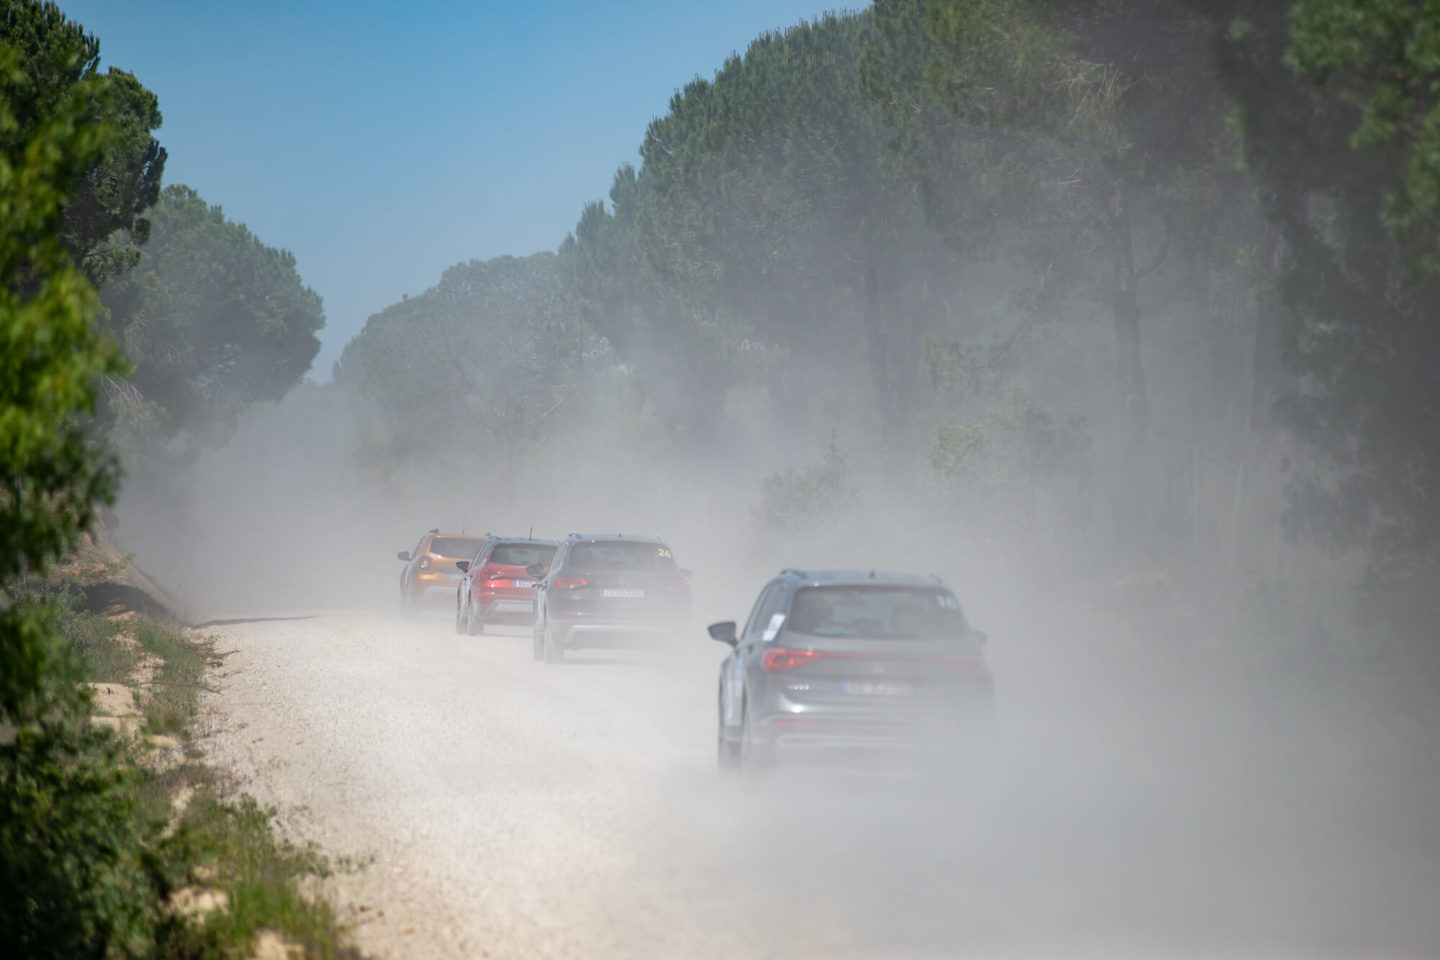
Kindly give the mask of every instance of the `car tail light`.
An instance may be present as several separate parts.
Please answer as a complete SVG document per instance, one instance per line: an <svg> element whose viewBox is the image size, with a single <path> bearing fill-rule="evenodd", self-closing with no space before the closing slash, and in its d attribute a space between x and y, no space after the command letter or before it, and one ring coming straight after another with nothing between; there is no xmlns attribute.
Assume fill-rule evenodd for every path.
<svg viewBox="0 0 1440 960"><path fill-rule="evenodd" d="M983 657L976 656L956 655L938 657L934 661L951 672L974 676L982 675L988 671Z"/></svg>
<svg viewBox="0 0 1440 960"><path fill-rule="evenodd" d="M589 582L584 578L579 577L573 578L557 577L554 581L554 586L561 589L575 589L586 586Z"/></svg>
<svg viewBox="0 0 1440 960"><path fill-rule="evenodd" d="M689 583L684 577L679 577L672 580L668 580L662 581L660 585L662 588L675 593L685 593L689 592Z"/></svg>
<svg viewBox="0 0 1440 960"><path fill-rule="evenodd" d="M419 569L429 569L431 565L430 559L428 557L422 559L419 564Z"/></svg>
<svg viewBox="0 0 1440 960"><path fill-rule="evenodd" d="M808 664L820 658L821 654L815 651L807 650L773 649L765 652L763 656L761 665L763 669L773 672L785 672Z"/></svg>

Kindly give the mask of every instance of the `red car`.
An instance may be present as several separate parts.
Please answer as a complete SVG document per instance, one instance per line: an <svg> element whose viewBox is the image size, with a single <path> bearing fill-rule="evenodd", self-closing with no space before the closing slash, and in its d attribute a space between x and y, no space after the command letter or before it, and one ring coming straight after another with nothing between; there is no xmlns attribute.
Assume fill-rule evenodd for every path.
<svg viewBox="0 0 1440 960"><path fill-rule="evenodd" d="M492 537L484 543L471 561L462 561L455 564L464 574L458 586L455 628L457 634L463 633L472 636L482 633L487 623L529 623L534 616L535 580L525 569L536 564L548 570L552 558L559 546L557 541L540 539Z"/></svg>

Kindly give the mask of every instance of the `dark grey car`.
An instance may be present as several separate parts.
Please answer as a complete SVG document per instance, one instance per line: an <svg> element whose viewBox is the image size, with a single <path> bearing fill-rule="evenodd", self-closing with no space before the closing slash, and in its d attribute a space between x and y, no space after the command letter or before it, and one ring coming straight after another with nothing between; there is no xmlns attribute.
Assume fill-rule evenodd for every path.
<svg viewBox="0 0 1440 960"><path fill-rule="evenodd" d="M657 537L572 534L559 546L547 571L537 566L529 572L538 578L535 604L534 657L553 664L563 659L566 650L585 648L655 648L682 635L691 612L690 571L679 568L668 545Z"/></svg>
<svg viewBox="0 0 1440 960"><path fill-rule="evenodd" d="M986 636L969 625L957 598L938 578L876 573L786 570L764 587L743 629L729 621L711 625L710 636L733 647L720 668L717 745L721 769L764 764L781 758L874 756L874 750L934 746L945 750L987 723L993 701L993 682L983 651Z"/></svg>

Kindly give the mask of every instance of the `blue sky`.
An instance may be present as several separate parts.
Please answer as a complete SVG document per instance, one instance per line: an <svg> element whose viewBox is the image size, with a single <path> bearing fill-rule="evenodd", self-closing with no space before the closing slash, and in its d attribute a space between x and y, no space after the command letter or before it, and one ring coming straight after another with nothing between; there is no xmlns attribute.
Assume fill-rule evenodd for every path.
<svg viewBox="0 0 1440 960"><path fill-rule="evenodd" d="M647 123L665 110L673 92L696 75L709 77L730 52L742 51L761 32L811 18L828 7L820 0L731 0L727 2L489 2L361 0L60 0L62 10L100 38L102 65L130 70L159 97L165 123L157 135L168 151L166 182L188 184L268 244L295 251L302 277L325 298L327 325L311 376L325 381L342 348L370 314L433 285L447 266L470 259L554 249L574 225L584 202L604 198L617 165L634 160Z"/></svg>

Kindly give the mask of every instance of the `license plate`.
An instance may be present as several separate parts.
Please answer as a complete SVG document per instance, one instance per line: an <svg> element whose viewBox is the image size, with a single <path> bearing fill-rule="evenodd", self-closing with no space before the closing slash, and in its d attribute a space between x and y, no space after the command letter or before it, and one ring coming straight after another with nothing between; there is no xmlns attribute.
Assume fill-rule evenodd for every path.
<svg viewBox="0 0 1440 960"><path fill-rule="evenodd" d="M851 695L904 697L913 695L914 688L912 684L886 681L844 681L842 685L842 692Z"/></svg>
<svg viewBox="0 0 1440 960"><path fill-rule="evenodd" d="M529 587L533 586L533 581L529 580L517 580L512 581L514 587Z"/></svg>
<svg viewBox="0 0 1440 960"><path fill-rule="evenodd" d="M644 589L605 588L602 593L603 597L608 598L641 599L644 597Z"/></svg>

